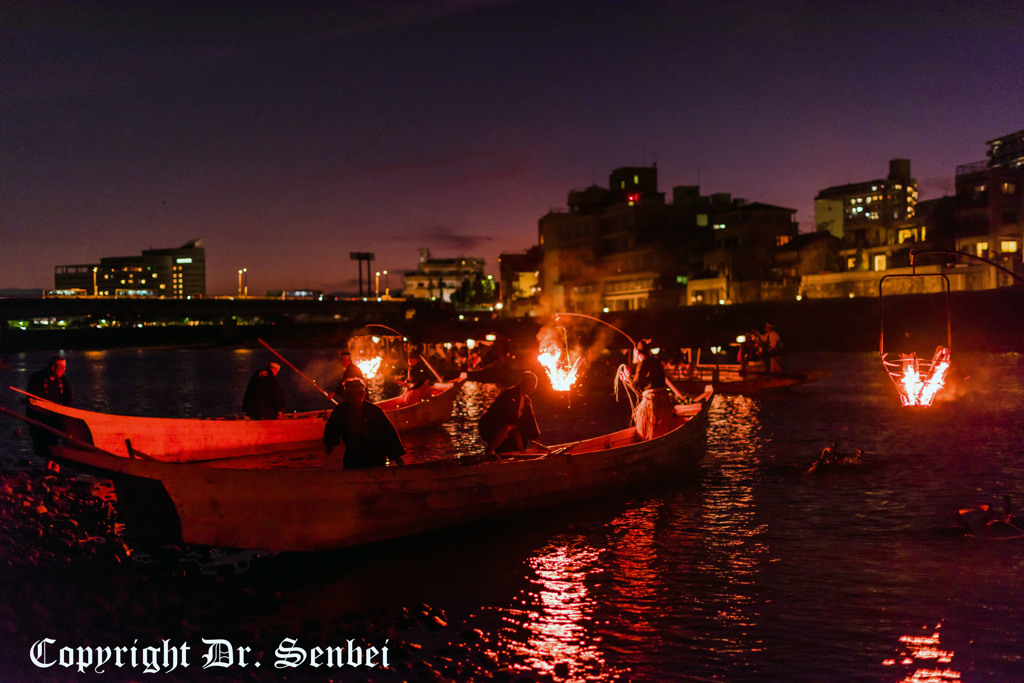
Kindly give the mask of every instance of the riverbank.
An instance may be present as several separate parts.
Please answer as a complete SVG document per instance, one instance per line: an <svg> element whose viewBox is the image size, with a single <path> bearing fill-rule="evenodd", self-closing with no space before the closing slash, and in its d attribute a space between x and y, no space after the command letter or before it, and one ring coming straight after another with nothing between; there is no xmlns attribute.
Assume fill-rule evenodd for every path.
<svg viewBox="0 0 1024 683"><path fill-rule="evenodd" d="M535 681L548 679L520 674L488 655L479 631L455 632L443 610L420 603L358 613L341 612L322 618L309 618L307 606L285 601L276 585L283 563L296 581L309 576L301 566L340 560L339 556L308 555L296 560L194 548L137 548L122 536L107 484L99 480L72 478L67 474L24 463L24 471L0 473L0 571L6 591L0 606L0 661L11 680L66 681L82 676L76 665L64 666L56 660L61 647L82 648L93 661L87 665L80 652L74 656L85 672L101 673L104 681L138 680L148 667L141 661L130 664L131 648L142 658L144 648L159 648L161 656L148 666L168 681L285 679L289 680L456 681ZM310 665L310 648L341 648L346 658L345 666L330 673ZM204 638L251 649L220 652L222 657L232 659L231 667L203 666L209 647ZM110 662L97 671L97 657L103 647L128 647L122 666ZM32 662L33 643L52 638L48 658L54 665L44 668ZM177 665L165 659L167 644L176 649Z"/></svg>
<svg viewBox="0 0 1024 683"><path fill-rule="evenodd" d="M637 338L645 337L680 346L725 344L770 322L781 333L787 350L802 352L851 352L878 351L881 332L889 342L921 342L932 347L914 349L920 355L930 355L937 339L944 343L949 336L954 352L1024 352L1024 318L1009 313L1024 309L1024 287L1016 286L978 292L953 292L949 295L929 294L841 299L811 299L614 312L601 315L603 319ZM416 342L440 342L482 338L495 333L524 346L536 344L536 333L547 320L542 318L500 319L490 314L467 314L461 321L453 310L422 310L409 317L387 317L385 311L335 319L325 315L280 315L272 321L249 324L213 317L200 324L159 326L135 325L102 328L74 327L63 329L0 329L0 353L54 349L97 350L124 348L258 346L258 338L280 347L340 348L366 324L385 322ZM274 302L285 308L292 302Z"/></svg>

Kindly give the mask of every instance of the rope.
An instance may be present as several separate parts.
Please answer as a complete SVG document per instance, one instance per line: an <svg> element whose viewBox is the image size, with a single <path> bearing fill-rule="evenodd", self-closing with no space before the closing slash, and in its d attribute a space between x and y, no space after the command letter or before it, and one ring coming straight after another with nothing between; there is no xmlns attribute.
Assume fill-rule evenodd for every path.
<svg viewBox="0 0 1024 683"><path fill-rule="evenodd" d="M620 384L626 388L626 395L629 399L631 407L630 416L631 414L631 425L635 424L635 418L636 406L639 400L639 394L632 385L627 383L621 379L620 375L624 370L627 374L631 371L628 366L624 364L620 364L616 371L613 385L616 402L619 400L619 390Z"/></svg>

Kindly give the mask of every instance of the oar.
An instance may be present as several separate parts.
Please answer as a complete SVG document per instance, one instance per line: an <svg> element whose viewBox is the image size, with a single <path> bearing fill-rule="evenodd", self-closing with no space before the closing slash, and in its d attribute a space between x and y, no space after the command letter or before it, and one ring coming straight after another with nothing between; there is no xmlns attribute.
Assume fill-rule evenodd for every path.
<svg viewBox="0 0 1024 683"><path fill-rule="evenodd" d="M12 410L4 406L0 406L0 411L9 416L22 421L32 426L43 429L59 437L68 443L78 448L110 456L111 457L123 459L123 456L104 450L52 426L23 414ZM133 456L152 461L158 461L157 459L136 450L130 449Z"/></svg>
<svg viewBox="0 0 1024 683"><path fill-rule="evenodd" d="M337 405L338 402L332 398L330 394L316 383L316 381L305 374L289 361L285 358L262 339L258 339L259 343L272 353L285 364L314 386L330 400Z"/></svg>

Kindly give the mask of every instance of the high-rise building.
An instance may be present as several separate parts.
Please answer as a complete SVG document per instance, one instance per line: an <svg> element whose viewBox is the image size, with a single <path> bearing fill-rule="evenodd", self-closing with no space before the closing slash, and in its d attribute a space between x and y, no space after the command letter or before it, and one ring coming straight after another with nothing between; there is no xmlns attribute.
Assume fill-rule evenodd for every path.
<svg viewBox="0 0 1024 683"><path fill-rule="evenodd" d="M107 297L124 296L170 298L204 297L206 293L205 264L205 253L201 238L190 241L178 248L144 250L140 256L122 256L102 257L98 264L80 264L55 266L55 292L59 295L75 294Z"/></svg>
<svg viewBox="0 0 1024 683"><path fill-rule="evenodd" d="M821 190L815 198L815 223L818 230L825 230L841 238L850 246L873 247L898 243L896 232L914 217L918 195L917 182L912 178L910 159L891 159L889 166L889 175L884 178L831 187Z"/></svg>

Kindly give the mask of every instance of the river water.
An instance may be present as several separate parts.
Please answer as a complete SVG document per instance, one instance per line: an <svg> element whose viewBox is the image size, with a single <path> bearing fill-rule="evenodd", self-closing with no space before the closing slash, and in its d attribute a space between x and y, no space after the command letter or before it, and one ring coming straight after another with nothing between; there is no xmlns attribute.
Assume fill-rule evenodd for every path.
<svg viewBox="0 0 1024 683"><path fill-rule="evenodd" d="M875 354L806 354L786 358L788 369L829 369L829 376L817 383L760 398L715 397L708 437L708 455L696 476L566 510L339 553L266 558L249 569L311 623L338 611L370 610L420 602L445 610L451 635L477 630L484 646L499 662L558 681L777 681L1024 680L1024 538L989 539L957 532L953 511L978 503L1000 504L1005 494L1024 507L1020 408L1024 394L1024 363L1018 354L981 354L955 358L952 380L932 409L905 409ZM143 415L208 416L237 413L247 376L270 358L263 350L71 351L67 368L79 407ZM537 396L538 417L549 443L627 426L628 406L604 397ZM439 457L452 449L477 449L474 422L498 390L490 385L468 384L445 429L406 439L416 458ZM335 368L330 354L297 349L281 352L307 374L328 386ZM280 374L292 409L323 408L324 398L287 368ZM832 441L842 451L863 450L861 462L810 475L804 471ZM45 365L45 354L12 354L3 373L3 383L24 387L31 372ZM0 467L22 468L31 446L5 428L0 435ZM189 615L186 605L167 618L167 639ZM17 398L7 391L3 403L17 408Z"/></svg>

